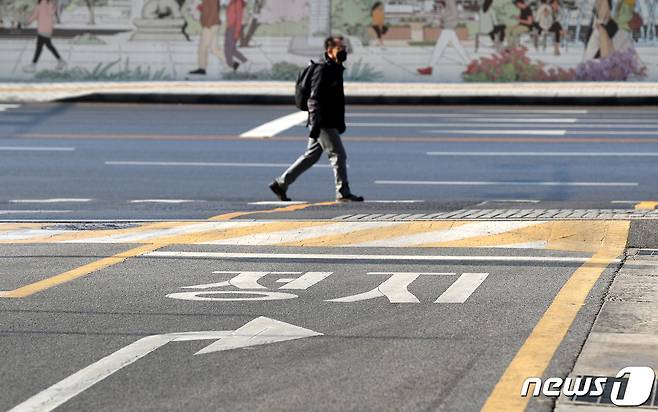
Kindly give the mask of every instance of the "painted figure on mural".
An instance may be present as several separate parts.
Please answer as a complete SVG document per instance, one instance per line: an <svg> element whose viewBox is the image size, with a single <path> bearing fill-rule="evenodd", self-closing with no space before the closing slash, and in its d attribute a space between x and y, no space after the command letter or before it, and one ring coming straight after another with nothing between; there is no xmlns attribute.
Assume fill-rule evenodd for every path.
<svg viewBox="0 0 658 412"><path fill-rule="evenodd" d="M220 9L219 0L203 0L199 6L200 12L201 32L198 49L198 68L188 73L195 75L206 75L208 64L208 54L212 53L221 63L223 59L222 52L218 46L218 35L220 24Z"/></svg>
<svg viewBox="0 0 658 412"><path fill-rule="evenodd" d="M513 48L518 47L520 39L523 34L531 32L535 24L532 10L528 4L526 4L524 0L514 0L514 4L518 8L520 13L516 18L517 22L515 25L506 27L506 35L508 43L508 47Z"/></svg>
<svg viewBox="0 0 658 412"><path fill-rule="evenodd" d="M53 0L39 0L27 22L27 26L37 21L37 43L32 63L23 69L27 72L32 72L36 71L36 66L43 50L44 45L50 51L57 60L57 69L62 69L67 65L61 57L57 50L52 43L52 38L54 27L56 21L57 7Z"/></svg>
<svg viewBox="0 0 658 412"><path fill-rule="evenodd" d="M609 57L614 51L613 42L612 40L617 33L619 28L612 15L611 8L611 0L596 0L595 5L594 16L592 24L590 37L587 43L584 58L586 60Z"/></svg>
<svg viewBox="0 0 658 412"><path fill-rule="evenodd" d="M227 65L235 71L237 70L241 63L245 63L247 59L238 49L238 41L240 40L243 27L243 19L245 7L246 5L245 0L230 0L226 10L226 28L224 40L224 51Z"/></svg>
<svg viewBox="0 0 658 412"><path fill-rule="evenodd" d="M416 70L421 75L431 75L441 59L445 51L449 46L453 47L464 65L469 64L469 55L461 44L459 39L455 30L457 26L459 18L456 0L439 0L437 3L437 9L441 28L439 36L437 40L428 66Z"/></svg>
<svg viewBox="0 0 658 412"><path fill-rule="evenodd" d="M379 46L383 46L383 36L388 32L388 28L385 24L385 12L384 5L381 1L376 1L373 5L371 9L371 14L372 24L371 26L375 32Z"/></svg>
<svg viewBox="0 0 658 412"><path fill-rule="evenodd" d="M560 46L561 38L566 34L560 22L561 6L559 0L542 0L539 8L537 11L537 18L536 27L541 35L547 36L552 34L554 41L554 56L560 56Z"/></svg>

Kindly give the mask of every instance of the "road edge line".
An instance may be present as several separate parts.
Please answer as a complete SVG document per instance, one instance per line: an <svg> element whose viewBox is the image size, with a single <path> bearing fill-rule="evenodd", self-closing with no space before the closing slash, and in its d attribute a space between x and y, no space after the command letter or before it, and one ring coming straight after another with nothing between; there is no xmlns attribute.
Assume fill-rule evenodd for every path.
<svg viewBox="0 0 658 412"><path fill-rule="evenodd" d="M593 287L603 272L625 250L630 228L630 221L614 222L602 246L590 259L576 270L562 287L505 370L487 399L481 410L485 412L510 411L525 411L530 398L521 396L521 390L524 380L530 377L542 377Z"/></svg>

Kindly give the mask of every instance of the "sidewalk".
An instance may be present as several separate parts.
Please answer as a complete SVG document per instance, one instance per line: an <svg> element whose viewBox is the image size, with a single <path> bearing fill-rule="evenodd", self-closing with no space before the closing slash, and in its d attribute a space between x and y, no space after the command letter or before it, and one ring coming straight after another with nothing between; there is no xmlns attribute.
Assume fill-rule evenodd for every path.
<svg viewBox="0 0 658 412"><path fill-rule="evenodd" d="M574 368L571 376L593 376L614 378L621 369L630 366L644 366L658 368L658 320L655 315L658 311L658 251L654 249L628 250L629 255L611 286L601 310ZM569 398L563 397L557 402L555 412L592 412L609 411L612 406L609 387L601 397L577 396ZM641 408L658 410L658 384L655 383L653 392L649 399Z"/></svg>
<svg viewBox="0 0 658 412"><path fill-rule="evenodd" d="M469 103L475 104L508 103L612 104L631 103L655 103L658 99L658 83L628 83L624 82L594 83L569 82L565 83L489 83L485 84L451 83L381 83L347 82L345 88L349 103L376 104ZM238 103L293 104L294 81L180 81L160 82L18 83L0 83L0 102L13 103L46 102L61 100L88 101L156 102L197 103Z"/></svg>

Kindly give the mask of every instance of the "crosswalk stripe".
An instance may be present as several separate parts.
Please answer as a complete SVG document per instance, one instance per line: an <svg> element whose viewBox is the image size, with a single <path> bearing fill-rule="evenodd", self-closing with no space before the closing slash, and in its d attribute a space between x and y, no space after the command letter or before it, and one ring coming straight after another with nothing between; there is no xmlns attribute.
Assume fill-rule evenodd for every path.
<svg viewBox="0 0 658 412"><path fill-rule="evenodd" d="M203 222L205 223L188 224L182 224L178 227L172 227L160 229L153 229L146 231L139 231L136 233L123 233L86 239L78 239L66 241L65 243L139 243L158 238L204 232L212 230L222 230L249 225L249 222L211 222L213 223Z"/></svg>
<svg viewBox="0 0 658 412"><path fill-rule="evenodd" d="M311 247L379 247L398 248L407 247L430 248L489 248L493 247L527 249L567 250L587 253L597 251L605 241L609 230L625 221L558 220L440 221L397 222L392 221L281 221L236 220L209 222L163 222L143 224L136 227L102 230L72 230L55 226L48 228L46 224L0 224L0 244L35 244L40 243L101 244L168 242L172 244L232 245L261 245Z"/></svg>
<svg viewBox="0 0 658 412"><path fill-rule="evenodd" d="M471 223L452 229L445 229L435 230L409 235L404 235L388 239L376 240L353 244L350 246L367 247L410 247L415 246L422 247L435 243L453 241L479 236L496 234L529 226L537 225L544 222L538 221L503 221L499 222L481 222Z"/></svg>
<svg viewBox="0 0 658 412"><path fill-rule="evenodd" d="M379 226L362 228L362 225L358 226L360 229L351 233L347 237L343 234L336 234L323 236L300 242L293 242L282 244L282 246L292 246L341 247L357 246L364 243L379 241L385 244L387 239L396 237L403 233L408 236L435 230L448 230L465 224L468 222L447 221L437 222L399 222L394 225L383 227Z"/></svg>
<svg viewBox="0 0 658 412"><path fill-rule="evenodd" d="M304 245L304 240L317 238L329 235L339 235L344 237L346 234L350 234L360 229L381 228L397 225L393 222L331 222L330 223L314 227L305 227L273 232L253 234L241 237L229 238L204 243L206 244L225 245Z"/></svg>

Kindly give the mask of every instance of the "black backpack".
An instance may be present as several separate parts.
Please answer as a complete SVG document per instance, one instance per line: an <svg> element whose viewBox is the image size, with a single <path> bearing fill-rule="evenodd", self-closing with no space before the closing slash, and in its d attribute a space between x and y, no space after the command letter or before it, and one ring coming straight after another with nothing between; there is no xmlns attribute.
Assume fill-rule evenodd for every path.
<svg viewBox="0 0 658 412"><path fill-rule="evenodd" d="M311 60L309 64L299 73L296 81L295 92L295 106L302 111L308 111L308 102L311 92L311 84L313 73L318 63L316 63Z"/></svg>

